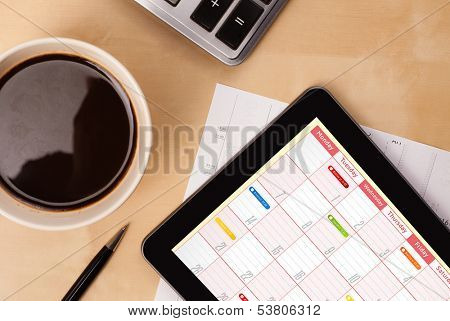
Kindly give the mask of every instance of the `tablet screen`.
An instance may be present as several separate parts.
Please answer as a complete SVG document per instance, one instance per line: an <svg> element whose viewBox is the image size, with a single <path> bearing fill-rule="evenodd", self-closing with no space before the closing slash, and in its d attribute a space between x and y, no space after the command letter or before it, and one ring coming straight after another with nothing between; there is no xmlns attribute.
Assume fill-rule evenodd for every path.
<svg viewBox="0 0 450 321"><path fill-rule="evenodd" d="M174 253L219 300L450 300L449 269L433 250L360 167L319 120L315 119L265 165L178 244L173 249Z"/></svg>

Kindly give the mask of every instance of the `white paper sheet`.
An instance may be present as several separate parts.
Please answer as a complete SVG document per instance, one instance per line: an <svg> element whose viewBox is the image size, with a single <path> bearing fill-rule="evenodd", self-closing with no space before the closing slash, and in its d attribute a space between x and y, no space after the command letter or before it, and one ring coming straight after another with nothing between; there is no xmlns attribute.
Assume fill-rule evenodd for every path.
<svg viewBox="0 0 450 321"><path fill-rule="evenodd" d="M286 103L281 102L233 88L218 84L215 91L202 139L185 196L186 199L202 185L264 127L287 107ZM439 149L369 128L363 127L371 138L425 200L441 218L448 227L450 218L450 158L450 153ZM165 281L161 280L158 287L155 299L160 301L183 300ZM247 135L241 135L244 130Z"/></svg>

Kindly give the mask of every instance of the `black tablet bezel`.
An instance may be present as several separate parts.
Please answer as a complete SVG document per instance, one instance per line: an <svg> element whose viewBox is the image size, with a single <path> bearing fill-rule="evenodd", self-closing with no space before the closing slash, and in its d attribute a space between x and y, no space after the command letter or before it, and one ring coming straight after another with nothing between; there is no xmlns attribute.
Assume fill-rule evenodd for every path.
<svg viewBox="0 0 450 321"><path fill-rule="evenodd" d="M401 212L446 264L450 264L450 252L446 249L450 234L439 218L387 159L359 126L325 89L313 88L301 95L294 103L251 143L195 194L186 201L152 233L142 243L142 251L145 258L178 293L186 300L217 300L214 296L172 251L174 247L266 163L307 125L317 117L384 193Z"/></svg>

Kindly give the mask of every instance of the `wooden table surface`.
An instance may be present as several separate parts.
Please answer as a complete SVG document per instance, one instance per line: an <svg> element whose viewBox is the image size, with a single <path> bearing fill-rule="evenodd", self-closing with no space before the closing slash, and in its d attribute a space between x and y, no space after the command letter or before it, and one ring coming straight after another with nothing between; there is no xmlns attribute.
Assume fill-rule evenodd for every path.
<svg viewBox="0 0 450 321"><path fill-rule="evenodd" d="M228 67L217 61L153 16L131 0L0 0L0 52L27 40L51 36L68 37L87 41L108 51L122 62L138 80L147 98L156 131L177 126L190 126L198 133L205 121L215 86L218 82L284 101L290 101L307 88L314 85L325 85L361 124L445 149L450 149L450 1L436 0L319 0L291 0L247 61L236 67ZM107 218L88 227L66 232L44 232L22 227L0 216L0 299L17 300L59 300L99 249L124 222L130 221L130 228L119 249L85 295L85 300L152 300L159 278L141 257L140 248L141 240L182 201L190 170L179 171L174 161L181 150L196 150L200 133L191 141L185 139L176 145L174 136L169 133L155 136L155 148L150 166L159 170L145 175L137 190L121 208ZM193 162L187 154L180 159L185 165Z"/></svg>

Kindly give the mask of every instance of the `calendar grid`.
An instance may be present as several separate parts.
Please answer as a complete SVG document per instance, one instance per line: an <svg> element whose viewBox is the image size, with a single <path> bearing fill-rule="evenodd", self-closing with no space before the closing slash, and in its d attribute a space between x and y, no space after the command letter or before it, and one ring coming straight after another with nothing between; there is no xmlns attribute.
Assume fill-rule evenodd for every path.
<svg viewBox="0 0 450 321"><path fill-rule="evenodd" d="M260 243L265 249L270 256L270 251L260 242ZM254 237L254 234L250 231L252 230L248 229L248 233L251 233ZM284 271L284 268L280 265L283 269ZM276 260L274 261L278 263ZM293 280L294 282L296 281L294 280ZM256 239L259 241L257 238ZM261 272L262 274L262 271Z"/></svg>
<svg viewBox="0 0 450 321"><path fill-rule="evenodd" d="M356 292L358 292L350 283L346 280L350 287ZM336 204L334 207L331 203L330 205L332 205L335 210L339 213L339 210L335 207L339 204ZM339 202L341 202L350 194L348 194ZM371 249L368 244L363 241L368 248ZM307 177L308 181L314 174L314 173L309 177ZM341 216L345 221L345 218L342 214ZM356 231L355 230L355 234L358 235L358 232ZM337 268L338 273L342 275ZM370 219L372 220L375 216L374 216ZM367 224L370 222L368 221L365 223ZM290 157L290 156L287 152L288 157ZM330 262L333 267L335 266ZM375 269L378 265L373 268ZM320 190L318 191L321 193L322 193ZM330 261L327 258L328 262ZM322 194L324 197L326 196ZM340 166L339 162L338 165ZM299 168L300 170L302 169L300 168ZM306 232L305 235L307 235ZM319 170L318 168L317 171ZM380 264L382 263L381 261ZM407 290L406 287L405 289ZM361 240L363 240L362 238ZM375 252L374 254L376 254ZM295 165L295 162L294 163Z"/></svg>
<svg viewBox="0 0 450 321"><path fill-rule="evenodd" d="M194 235L200 235L201 241L193 237L174 252L207 286L220 299L259 299L270 300L299 297L318 300L339 299L351 300L409 298L417 300L413 292L422 290L421 298L426 295L443 299L450 299L450 289L430 264L436 264L436 260L413 233L389 216L393 211L385 201L361 175L319 124L303 136L302 140L286 149L281 157L268 169L257 176L248 187L227 203L221 211ZM284 164L294 166L294 170L271 173L270 169ZM432 269L424 278L439 290L434 290L420 281L423 271Z"/></svg>
<svg viewBox="0 0 450 321"><path fill-rule="evenodd" d="M314 245L319 252L320 252L320 251L319 247L318 249L314 242L312 242L312 241L309 237L307 233L303 234L308 238L310 242ZM325 260L328 260L329 263L333 266L333 265L325 256ZM305 292L300 285L298 285L300 289L302 289L303 292ZM315 269L319 268L320 266L319 264ZM276 205L280 206L282 205L278 204ZM314 271L313 269L310 274ZM307 179L309 180L310 178L308 177ZM339 274L340 272L336 269L338 272ZM349 283L350 287L352 286ZM294 224L296 224L295 222L294 220ZM301 227L297 225L299 228ZM322 262L321 264L323 264Z"/></svg>
<svg viewBox="0 0 450 321"><path fill-rule="evenodd" d="M230 297L234 297L240 291L244 288L246 288L244 283L244 287L241 288L238 292L234 293L235 294ZM227 266L234 272L237 277L239 277L230 267L226 262L227 261L224 261ZM253 235L250 229L249 231L249 228L247 233L249 233ZM222 258L218 257L217 256L216 260L220 260ZM197 275L199 275L206 270L206 269L204 270ZM264 271L264 269L258 274L258 275ZM270 253L267 249L265 250L269 253ZM281 265L279 266L282 268L284 268ZM254 293L253 295L256 297L257 297ZM212 263L211 263L212 265L215 261ZM209 244L206 240L205 241ZM263 246L265 245L260 244ZM200 233L199 233L200 235L202 234ZM255 278L257 276L256 274ZM251 289L248 290L251 291ZM267 268L269 265L266 267ZM286 294L287 296L287 293Z"/></svg>
<svg viewBox="0 0 450 321"><path fill-rule="evenodd" d="M234 273L237 278L239 278L239 277L231 268L226 262L226 261L222 259L222 258L218 256L216 259L211 265L215 262L219 260L223 261L226 266L228 266L228 267L230 270L231 271ZM206 269L204 270L203 271L199 273L199 275L204 271L206 271ZM244 284L243 284L244 286L246 285ZM209 244L208 241L207 243Z"/></svg>
<svg viewBox="0 0 450 321"><path fill-rule="evenodd" d="M376 254L373 250L364 240L364 238L362 238L360 239L364 242L368 249L370 249L376 256ZM401 280L398 280L404 289L413 297L415 296L399 281ZM373 216L369 221L365 222L365 224L368 224L371 220L375 218L377 216ZM333 208L338 212L340 211L336 208L338 204L335 204L337 205ZM380 263L387 267L382 259ZM393 274L392 272L388 267L388 271L392 274ZM344 220L345 220L345 216L341 215ZM355 231L356 234L359 235L358 232L359 231ZM407 239L403 236L405 235L400 235L405 239L405 240ZM345 198L345 197L340 201L341 203ZM420 274L423 270L418 273ZM341 166L339 163L337 164L340 166ZM287 155L290 157L288 153ZM350 195L349 193L346 197L349 195ZM398 278L394 275L394 277ZM310 179L309 176L308 179ZM419 274L415 275L418 276L418 275ZM357 183L356 181L355 183ZM320 190L319 191L320 193ZM392 222L391 223L392 225ZM388 256L389 258L389 255Z"/></svg>
<svg viewBox="0 0 450 321"><path fill-rule="evenodd" d="M377 255L376 254L373 250L364 240L364 238L361 238L361 241L364 242L364 245L373 252L374 255ZM380 260L380 263L379 263L371 270L365 275L367 275L373 270L375 269L381 264L385 265L383 261L384 260ZM413 297L415 296L398 280L404 289L411 294L412 298ZM342 220L346 220L342 213L339 213L339 210L336 208L338 204L336 204L334 208L341 216L344 219ZM376 217L375 214L373 217L368 220L370 221L365 222L365 226L366 225ZM354 289L357 293L358 291L349 283L353 290ZM346 197L351 194L349 194L345 196L340 202L344 201L345 197ZM361 236L358 233L358 231L355 231L355 235ZM389 269L387 270L391 273L392 273ZM337 164L340 166L341 166L339 163ZM393 276L397 278L395 275Z"/></svg>
<svg viewBox="0 0 450 321"><path fill-rule="evenodd" d="M372 251L375 256L376 254L373 250L364 240L364 238L361 238L361 240L367 248L371 250ZM377 268L380 264L384 264L382 260L380 260L380 263L379 263L371 270L365 275L367 275L373 270ZM346 220L342 213L339 213L339 210L335 207L333 208L340 214L344 221L345 220ZM373 216L373 217L368 220L370 221L365 222L365 226L366 225L376 217L377 216ZM414 297L412 293L402 284L402 287L407 291ZM350 283L349 284L354 291L355 289L355 292L358 292ZM358 233L358 231L355 231L355 235L361 236ZM342 202L345 198L345 197L340 201ZM389 269L387 270L391 273L392 273ZM399 279L398 281L401 283ZM396 277L395 274L394 277ZM347 197L349 194L346 196ZM337 203L336 206L338 205Z"/></svg>
<svg viewBox="0 0 450 321"><path fill-rule="evenodd" d="M316 247L319 252L321 250L312 242L307 233L305 233L305 235L311 242ZM325 258L336 270L341 276L343 276L342 275L336 267L326 258ZM358 292L350 283L346 280L349 286L356 292ZM311 273L316 269L320 267L320 265L319 265L312 271L311 272ZM302 289L304 291L301 287L299 284L300 289ZM278 204L276 205L280 206L282 205ZM307 179L309 180L310 178L308 177ZM310 175L314 175L314 173ZM296 224L295 222L294 220L294 224ZM298 226L299 228L301 227L299 226ZM300 167L299 169L301 170ZM320 190L319 191L321 194ZM332 205L331 203L330 205ZM355 233L357 233L356 231ZM337 209L336 210L337 212Z"/></svg>
<svg viewBox="0 0 450 321"><path fill-rule="evenodd" d="M374 268L367 273L368 274L373 270L377 268L378 266L382 264L382 261L380 261ZM343 276L342 275L336 267L330 262L330 263L338 272L341 276ZM358 293L358 291L349 283L348 283L351 288L356 292ZM368 245L368 244L363 241L365 243L364 245L368 248L373 251ZM251 233L253 236L254 234L250 231L252 230L248 229L248 233ZM311 273L320 266L319 264L312 272L311 270ZM403 286L402 286L406 291L411 292ZM279 207L281 207L280 203L276 205ZM298 285L300 289L302 289L303 290L300 285ZM306 233L305 236L309 238L309 237ZM269 253L269 251L266 247L266 251L268 251ZM371 220L375 218L375 216L371 219ZM369 221L365 223L368 224L369 222ZM356 231L355 234L358 234ZM313 242L311 243L315 245ZM260 272L262 273L264 270ZM412 293L410 293L413 297ZM372 253L376 254L375 252ZM343 218L344 220L346 219L344 218ZM295 221L294 224L296 224ZM287 247L286 251L288 249ZM346 281L348 282L347 279ZM337 212L337 209L336 210ZM329 263L329 260L328 261Z"/></svg>

